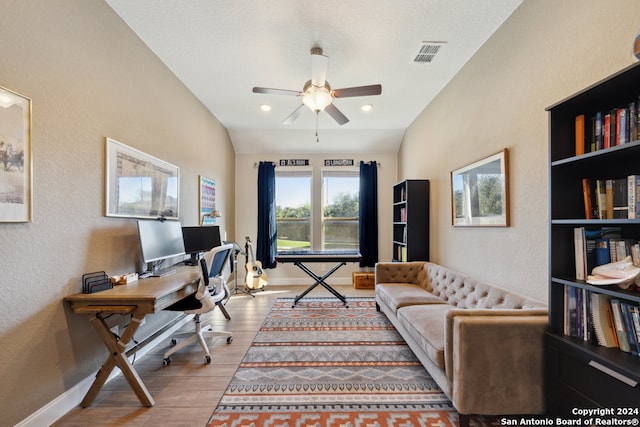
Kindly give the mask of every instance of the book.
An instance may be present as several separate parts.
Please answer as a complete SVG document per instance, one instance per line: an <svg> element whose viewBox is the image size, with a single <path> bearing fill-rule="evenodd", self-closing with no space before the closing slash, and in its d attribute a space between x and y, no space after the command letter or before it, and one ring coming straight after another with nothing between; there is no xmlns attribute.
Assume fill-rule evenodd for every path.
<svg viewBox="0 0 640 427"><path fill-rule="evenodd" d="M636 122L637 127L636 128L636 134L634 139L636 140L640 140L640 94L637 99L635 104Z"/></svg>
<svg viewBox="0 0 640 427"><path fill-rule="evenodd" d="M575 152L576 156L581 155L585 153L585 118L584 114L576 116L575 121Z"/></svg>
<svg viewBox="0 0 640 427"><path fill-rule="evenodd" d="M606 215L607 219L612 219L614 218L613 213L613 203L614 205L613 198L613 180L611 179L607 179L606 181L605 179L606 187L605 185L606 191Z"/></svg>
<svg viewBox="0 0 640 427"><path fill-rule="evenodd" d="M617 116L616 109L612 109L609 113L610 118L609 123L609 129L608 129L610 137L610 147L613 147L617 145L616 137L617 133Z"/></svg>
<svg viewBox="0 0 640 427"><path fill-rule="evenodd" d="M631 351L624 322L622 316L622 311L621 307L620 300L616 299L611 299L610 301L613 318L616 332L620 349L625 352L631 353Z"/></svg>
<svg viewBox="0 0 640 427"><path fill-rule="evenodd" d="M604 148L603 124L603 119L602 112L597 112L594 117L594 127L593 131L595 147L595 150L600 150Z"/></svg>
<svg viewBox="0 0 640 427"><path fill-rule="evenodd" d="M602 265L607 264L611 262L610 249L609 245L610 241L606 238L600 238L596 240L596 247L595 251L596 257L596 265Z"/></svg>
<svg viewBox="0 0 640 427"><path fill-rule="evenodd" d="M594 205L592 195L591 187L591 183L589 178L582 178L583 197L585 216L586 219L593 219L598 217L596 212L594 216Z"/></svg>
<svg viewBox="0 0 640 427"><path fill-rule="evenodd" d="M601 237L601 233L600 229L591 229L585 228L585 252L586 272L589 273L597 266L596 247L597 247L596 240Z"/></svg>
<svg viewBox="0 0 640 427"><path fill-rule="evenodd" d="M620 304L622 312L622 316L625 327L630 348L632 354L636 356L640 355L640 345L638 342L634 328L632 315L629 304L625 302L621 302Z"/></svg>
<svg viewBox="0 0 640 427"><path fill-rule="evenodd" d="M614 219L619 218L623 219L627 219L629 214L628 199L628 191L627 187L628 181L626 177L621 179L613 179L612 182L613 188L612 186L613 194L612 198L613 202L613 206L612 210Z"/></svg>
<svg viewBox="0 0 640 427"><path fill-rule="evenodd" d="M607 214L607 208L606 185L606 181L599 178L596 182L596 201L598 212L598 219L608 219Z"/></svg>
<svg viewBox="0 0 640 427"><path fill-rule="evenodd" d="M574 230L574 253L575 257L576 279L579 280L587 280L586 259L586 249L585 234L584 227L575 227Z"/></svg>
<svg viewBox="0 0 640 427"><path fill-rule="evenodd" d="M602 346L611 348L614 347L618 347L615 330L612 323L612 318L610 302L610 297L603 294L593 293L591 297L591 310L593 325L597 343Z"/></svg>
<svg viewBox="0 0 640 427"><path fill-rule="evenodd" d="M636 336L636 340L639 344L640 347L640 307L632 305L630 305L630 310L631 312L633 325Z"/></svg>
<svg viewBox="0 0 640 427"><path fill-rule="evenodd" d="M640 175L631 175L627 177L628 205L628 218L633 219L640 218Z"/></svg>
<svg viewBox="0 0 640 427"><path fill-rule="evenodd" d="M611 142L611 114L609 113L604 116L603 121L603 147L604 149L612 147Z"/></svg>
<svg viewBox="0 0 640 427"><path fill-rule="evenodd" d="M568 286L568 293L567 304L565 307L565 316L567 316L566 321L568 329L566 335L574 337L577 335L577 289L572 286Z"/></svg>
<svg viewBox="0 0 640 427"><path fill-rule="evenodd" d="M616 110L617 116L616 120L617 124L617 134L616 138L617 142L617 145L622 145L629 142L628 114L628 110L625 108L620 108Z"/></svg>
<svg viewBox="0 0 640 427"><path fill-rule="evenodd" d="M629 105L629 142L638 140L638 120L637 103L632 101Z"/></svg>

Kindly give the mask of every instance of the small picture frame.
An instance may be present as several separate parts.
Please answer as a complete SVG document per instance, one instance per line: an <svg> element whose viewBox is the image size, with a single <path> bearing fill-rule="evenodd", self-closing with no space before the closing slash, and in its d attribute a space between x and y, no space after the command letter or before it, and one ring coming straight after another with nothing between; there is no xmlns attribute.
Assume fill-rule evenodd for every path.
<svg viewBox="0 0 640 427"><path fill-rule="evenodd" d="M106 216L113 217L152 218L179 219L179 168L176 166L114 140L106 137Z"/></svg>
<svg viewBox="0 0 640 427"><path fill-rule="evenodd" d="M452 226L481 226L506 227L510 225L509 216L508 154L508 150L506 148L500 152L451 172Z"/></svg>
<svg viewBox="0 0 640 427"><path fill-rule="evenodd" d="M31 134L32 107L30 99L8 89L0 87L0 222L32 222L32 167Z"/></svg>

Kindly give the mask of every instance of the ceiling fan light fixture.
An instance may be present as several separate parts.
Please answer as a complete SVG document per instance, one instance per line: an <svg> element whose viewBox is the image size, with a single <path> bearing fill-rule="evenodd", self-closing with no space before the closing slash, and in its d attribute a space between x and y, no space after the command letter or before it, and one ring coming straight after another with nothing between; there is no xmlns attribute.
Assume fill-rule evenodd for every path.
<svg viewBox="0 0 640 427"><path fill-rule="evenodd" d="M267 104L261 104L260 107L261 110L265 112L271 111L272 108L271 105Z"/></svg>
<svg viewBox="0 0 640 427"><path fill-rule="evenodd" d="M323 111L332 101L332 97L330 93L326 87L318 88L312 86L304 93L302 101L307 106L313 111L318 113Z"/></svg>
<svg viewBox="0 0 640 427"><path fill-rule="evenodd" d="M372 104L365 104L361 106L361 110L364 112L368 112L372 110L373 106Z"/></svg>

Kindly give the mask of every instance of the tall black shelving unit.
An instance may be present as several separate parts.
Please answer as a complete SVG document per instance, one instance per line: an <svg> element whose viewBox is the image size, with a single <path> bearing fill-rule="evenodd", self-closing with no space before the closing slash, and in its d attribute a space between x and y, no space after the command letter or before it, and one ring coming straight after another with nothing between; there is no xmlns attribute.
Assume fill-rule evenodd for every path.
<svg viewBox="0 0 640 427"><path fill-rule="evenodd" d="M614 347L610 348L599 345L592 339L581 339L566 334L565 317L570 310L566 301L566 292L576 290L584 295L604 294L635 306L640 305L640 292L626 291L614 285L594 286L585 281L576 279L576 262L574 253L574 228L581 227L597 229L604 227L620 227L622 237L640 240L640 219L586 219L582 179L598 180L621 178L640 173L640 143L634 135L628 143L581 154L576 149L576 117L584 115L587 139L591 134L591 119L599 112L605 113L640 101L640 64L636 64L548 108L550 123L549 133L550 139L550 231L549 331L546 335L546 367L547 409L550 414L570 416L573 408L638 408L640 400L640 357Z"/></svg>
<svg viewBox="0 0 640 427"><path fill-rule="evenodd" d="M429 261L429 180L406 180L393 185L393 261Z"/></svg>

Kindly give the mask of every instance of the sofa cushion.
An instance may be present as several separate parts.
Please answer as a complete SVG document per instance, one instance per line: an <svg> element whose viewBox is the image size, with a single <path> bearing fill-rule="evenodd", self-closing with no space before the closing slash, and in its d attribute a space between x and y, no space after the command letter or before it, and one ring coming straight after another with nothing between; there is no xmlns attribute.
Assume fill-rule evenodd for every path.
<svg viewBox="0 0 640 427"><path fill-rule="evenodd" d="M444 328L446 314L452 307L446 304L430 304L428 305L415 305L403 307L397 310L397 314L398 318L402 323L413 340L417 342L430 359L441 369L445 369L444 347L445 345L445 326Z"/></svg>
<svg viewBox="0 0 640 427"><path fill-rule="evenodd" d="M446 302L431 293L416 285L405 283L378 283L375 288L376 298L390 308L395 313L399 308L412 305L433 304L442 304Z"/></svg>

